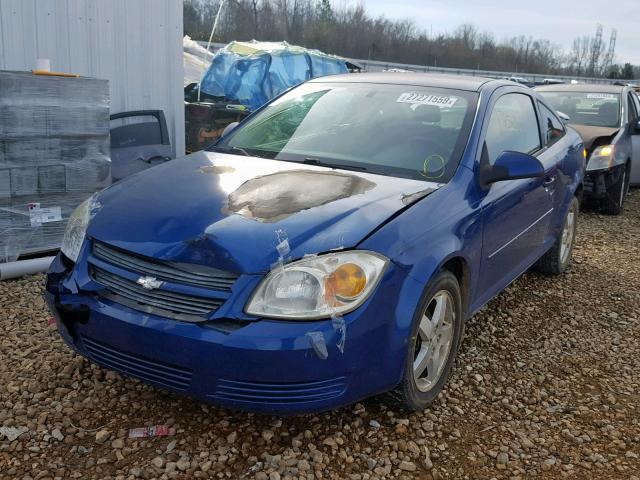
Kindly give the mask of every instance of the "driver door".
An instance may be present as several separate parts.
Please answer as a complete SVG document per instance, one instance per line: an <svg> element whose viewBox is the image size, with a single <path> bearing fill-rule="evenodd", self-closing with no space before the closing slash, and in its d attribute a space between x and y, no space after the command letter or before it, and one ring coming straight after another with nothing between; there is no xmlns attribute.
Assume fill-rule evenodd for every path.
<svg viewBox="0 0 640 480"><path fill-rule="evenodd" d="M486 187L485 196L482 202L483 228L483 243L479 295L485 300L490 298L512 281L543 253L553 211L553 196L550 190L555 182L556 166L545 158L537 114L532 97L520 90L503 93L494 101L484 134L483 147L480 162L491 165L503 151L516 151L536 156L546 168L545 176L538 178L501 181Z"/></svg>

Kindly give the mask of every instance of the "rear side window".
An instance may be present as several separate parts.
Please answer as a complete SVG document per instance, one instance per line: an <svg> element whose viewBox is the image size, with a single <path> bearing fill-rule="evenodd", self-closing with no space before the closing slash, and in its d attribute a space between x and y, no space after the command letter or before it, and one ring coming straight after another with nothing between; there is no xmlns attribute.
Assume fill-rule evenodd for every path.
<svg viewBox="0 0 640 480"><path fill-rule="evenodd" d="M563 137L566 132L562 123L553 112L542 103L538 102L542 121L543 130L543 134L546 146L549 146L553 144Z"/></svg>
<svg viewBox="0 0 640 480"><path fill-rule="evenodd" d="M489 163L493 165L500 154L505 151L515 151L523 153L532 153L540 149L540 138L537 118L532 100L528 95L517 93L510 93L498 98L492 110L485 140Z"/></svg>

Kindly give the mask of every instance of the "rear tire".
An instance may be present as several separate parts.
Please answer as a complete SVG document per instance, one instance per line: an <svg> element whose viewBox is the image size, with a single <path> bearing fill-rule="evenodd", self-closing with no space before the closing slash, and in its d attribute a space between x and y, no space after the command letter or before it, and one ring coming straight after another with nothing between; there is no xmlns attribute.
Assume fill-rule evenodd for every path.
<svg viewBox="0 0 640 480"><path fill-rule="evenodd" d="M408 342L403 378L400 384L392 391L387 393L387 398L394 407L412 411L422 410L429 406L443 389L450 372L463 335L464 321L460 286L456 278L451 272L445 270L438 273L426 289L414 315L411 333Z"/></svg>
<svg viewBox="0 0 640 480"><path fill-rule="evenodd" d="M601 210L608 215L618 215L622 213L625 199L629 186L629 174L627 164L622 167L622 174L615 183L610 186L606 193L606 197L601 200Z"/></svg>
<svg viewBox="0 0 640 480"><path fill-rule="evenodd" d="M542 272L555 275L563 273L567 268L571 259L577 228L577 222L579 211L579 202L577 198L573 197L563 224L563 227L551 249L544 254L535 264L535 268Z"/></svg>

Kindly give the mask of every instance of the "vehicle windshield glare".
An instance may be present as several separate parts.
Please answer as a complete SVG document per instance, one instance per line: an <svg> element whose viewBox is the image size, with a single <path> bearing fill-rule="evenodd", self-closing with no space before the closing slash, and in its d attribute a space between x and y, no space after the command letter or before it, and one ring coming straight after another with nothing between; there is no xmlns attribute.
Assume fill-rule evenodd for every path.
<svg viewBox="0 0 640 480"><path fill-rule="evenodd" d="M570 119L570 123L591 126L609 127L614 128L619 126L620 116L620 95L617 93L602 93L586 92L564 91L560 92L542 91L540 93L543 97L554 109L567 115Z"/></svg>
<svg viewBox="0 0 640 480"><path fill-rule="evenodd" d="M463 153L473 120L478 95L472 92L437 88L387 84L311 82L296 88L271 103L219 142L213 149L235 154L247 154L259 157L366 171L387 175L446 183L453 176Z"/></svg>

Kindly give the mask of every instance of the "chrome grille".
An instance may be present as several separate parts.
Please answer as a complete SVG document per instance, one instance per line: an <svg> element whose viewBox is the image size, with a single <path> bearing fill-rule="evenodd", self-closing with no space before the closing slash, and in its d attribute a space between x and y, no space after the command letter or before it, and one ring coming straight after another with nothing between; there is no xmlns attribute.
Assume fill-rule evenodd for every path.
<svg viewBox="0 0 640 480"><path fill-rule="evenodd" d="M135 282L103 269L94 265L91 269L92 276L95 281L105 286L112 295L102 294L107 298L135 309L176 319L188 321L203 321L206 315L216 310L222 304L224 300L198 296L194 296L160 289L154 290L148 290L142 287Z"/></svg>
<svg viewBox="0 0 640 480"><path fill-rule="evenodd" d="M229 292L239 275L212 268L195 265L178 264L171 262L164 262L134 254L112 247L102 242L94 241L92 250L93 256L108 263L144 276L153 276L159 280Z"/></svg>

